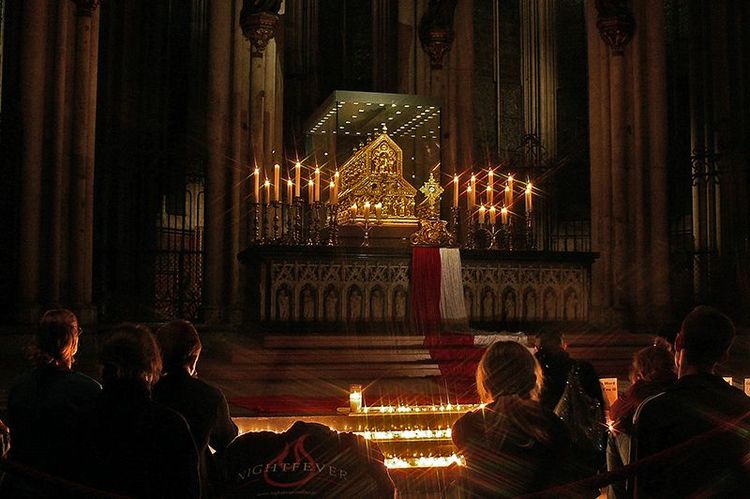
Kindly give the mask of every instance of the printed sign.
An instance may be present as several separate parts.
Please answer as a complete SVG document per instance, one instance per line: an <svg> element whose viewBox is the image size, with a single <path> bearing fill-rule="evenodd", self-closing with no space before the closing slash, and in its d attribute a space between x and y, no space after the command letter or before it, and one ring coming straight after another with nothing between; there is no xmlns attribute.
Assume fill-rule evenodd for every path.
<svg viewBox="0 0 750 499"><path fill-rule="evenodd" d="M749 396L750 396L750 378L746 378L744 382L744 390L746 395Z"/></svg>
<svg viewBox="0 0 750 499"><path fill-rule="evenodd" d="M732 382L732 378L731 376L729 377L723 377L724 381L731 385L733 384Z"/></svg>
<svg viewBox="0 0 750 499"><path fill-rule="evenodd" d="M605 401L607 407L611 407L612 404L617 400L618 396L618 382L617 378L600 378L600 382Z"/></svg>

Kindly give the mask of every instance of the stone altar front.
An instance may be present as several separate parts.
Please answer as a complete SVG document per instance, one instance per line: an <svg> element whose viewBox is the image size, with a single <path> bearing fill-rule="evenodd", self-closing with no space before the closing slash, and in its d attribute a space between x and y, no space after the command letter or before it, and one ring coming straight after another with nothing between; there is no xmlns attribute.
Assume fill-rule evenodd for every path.
<svg viewBox="0 0 750 499"><path fill-rule="evenodd" d="M247 268L249 277L245 291L245 317L248 322L260 321L271 324L299 322L310 323L347 324L369 322L407 322L409 317L409 280L411 248L367 248L282 246L260 245L247 248L238 257ZM597 255L591 253L582 253L461 250L463 290L468 319L474 323L504 323L508 324L583 321L589 319L590 267Z"/></svg>

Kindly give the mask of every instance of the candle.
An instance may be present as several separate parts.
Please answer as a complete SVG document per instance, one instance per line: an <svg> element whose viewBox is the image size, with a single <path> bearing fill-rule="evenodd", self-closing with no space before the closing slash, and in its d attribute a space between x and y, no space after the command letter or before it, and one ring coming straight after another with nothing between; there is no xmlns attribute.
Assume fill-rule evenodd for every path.
<svg viewBox="0 0 750 499"><path fill-rule="evenodd" d="M532 185L529 181L526 186L525 193L525 209L527 213L533 212L532 211L533 207L532 206Z"/></svg>
<svg viewBox="0 0 750 499"><path fill-rule="evenodd" d="M318 202L320 201L320 189L321 185L320 178L320 168L316 166L315 171L315 201Z"/></svg>
<svg viewBox="0 0 750 499"><path fill-rule="evenodd" d="M496 223L496 209L494 205L489 208L490 225L495 225Z"/></svg>
<svg viewBox="0 0 750 499"><path fill-rule="evenodd" d="M260 203L261 202L260 197L260 188L259 175L260 173L259 168L256 167L254 171L254 198L256 203Z"/></svg>
<svg viewBox="0 0 750 499"><path fill-rule="evenodd" d="M274 168L274 178L273 182L274 190L274 201L278 202L281 201L280 194L280 165L275 163Z"/></svg>
<svg viewBox="0 0 750 499"><path fill-rule="evenodd" d="M482 204L479 209L479 223L482 224L485 222L486 210L485 206Z"/></svg>
<svg viewBox="0 0 750 499"><path fill-rule="evenodd" d="M488 186L491 188L488 190L492 191L494 188L494 173L492 169L491 168L488 172Z"/></svg>
<svg viewBox="0 0 750 499"><path fill-rule="evenodd" d="M379 221L381 219L382 213L382 203L378 202L380 203L375 204L375 209L376 217Z"/></svg>
<svg viewBox="0 0 750 499"><path fill-rule="evenodd" d="M493 190L491 185L488 184L486 189L487 195L487 199L486 200L488 204L493 204L494 200Z"/></svg>
<svg viewBox="0 0 750 499"><path fill-rule="evenodd" d="M509 174L507 181L507 186L510 194L508 202L506 202L506 206L511 206L513 202L514 186L514 179L513 174Z"/></svg>
<svg viewBox="0 0 750 499"><path fill-rule="evenodd" d="M298 160L295 165L295 196L300 198L301 194L301 164Z"/></svg>
<svg viewBox="0 0 750 499"><path fill-rule="evenodd" d="M308 187L308 203L311 204L314 202L314 181L312 178L309 180Z"/></svg>
<svg viewBox="0 0 750 499"><path fill-rule="evenodd" d="M357 217L357 213L358 209L356 202L355 204L354 202L350 208L352 220L353 219Z"/></svg>
<svg viewBox="0 0 750 499"><path fill-rule="evenodd" d="M335 171L334 176L334 191L335 195L336 203L338 203L339 185L340 179L340 175L338 171Z"/></svg>
<svg viewBox="0 0 750 499"><path fill-rule="evenodd" d="M364 218L367 220L369 217L370 207L370 203L369 201L365 201L364 206Z"/></svg>
<svg viewBox="0 0 750 499"><path fill-rule="evenodd" d="M505 194L504 203L506 206L510 206L512 203L512 191L510 185L506 185L504 191Z"/></svg>
<svg viewBox="0 0 750 499"><path fill-rule="evenodd" d="M292 180L288 178L287 185L287 200L290 205L292 204L293 200L293 190L294 184Z"/></svg>
<svg viewBox="0 0 750 499"><path fill-rule="evenodd" d="M476 185L476 176L472 173L470 181L470 191L468 188L466 193L470 193L469 200L469 206L472 210L476 203L476 192L477 194Z"/></svg>
<svg viewBox="0 0 750 499"><path fill-rule="evenodd" d="M271 199L270 189L271 185L270 181L266 179L264 183L266 200L266 204L269 204Z"/></svg>
<svg viewBox="0 0 750 499"><path fill-rule="evenodd" d="M470 184L468 187L467 185L467 199L466 197L467 203L467 210L469 210L469 212L473 209L473 205L474 193L472 188Z"/></svg>
<svg viewBox="0 0 750 499"><path fill-rule="evenodd" d="M458 175L454 175L454 179L453 200L453 206L454 208L458 208L459 196L459 179Z"/></svg>
<svg viewBox="0 0 750 499"><path fill-rule="evenodd" d="M335 183L332 179L329 184L329 203L333 205L333 204L337 204L337 200L335 194Z"/></svg>
<svg viewBox="0 0 750 499"><path fill-rule="evenodd" d="M363 404L362 390L362 386L353 384L350 387L350 411L353 413L357 413L361 411Z"/></svg>
<svg viewBox="0 0 750 499"><path fill-rule="evenodd" d="M501 210L501 220L503 225L507 225L508 223L508 210L504 205Z"/></svg>

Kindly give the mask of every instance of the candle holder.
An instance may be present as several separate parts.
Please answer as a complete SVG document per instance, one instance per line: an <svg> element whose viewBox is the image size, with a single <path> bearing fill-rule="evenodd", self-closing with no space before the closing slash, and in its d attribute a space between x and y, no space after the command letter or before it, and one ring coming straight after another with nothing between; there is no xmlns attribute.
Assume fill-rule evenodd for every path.
<svg viewBox="0 0 750 499"><path fill-rule="evenodd" d="M277 201L273 201L270 205L273 211L272 228L271 226L272 232L270 242L275 243L280 242L280 236L279 232L280 228L280 218L279 213L280 203Z"/></svg>
<svg viewBox="0 0 750 499"><path fill-rule="evenodd" d="M510 219L507 224L500 224L499 234L500 238L500 249L511 251L513 250L513 246L512 227Z"/></svg>
<svg viewBox="0 0 750 499"><path fill-rule="evenodd" d="M469 249L476 249L476 237L475 233L477 229L476 223L469 213L467 221L467 236L466 247Z"/></svg>
<svg viewBox="0 0 750 499"><path fill-rule="evenodd" d="M293 204L294 216L294 231L293 229L294 237L293 235L294 244L300 245L303 241L303 218L304 202L301 197L296 197Z"/></svg>
<svg viewBox="0 0 750 499"><path fill-rule="evenodd" d="M262 205L261 210L261 217L262 225L261 232L262 232L260 240L261 244L265 244L269 242L268 234L269 230L268 204Z"/></svg>
<svg viewBox="0 0 750 499"><path fill-rule="evenodd" d="M311 239L313 245L320 245L321 241L320 235L321 229L321 219L320 214L322 203L316 200L311 207L312 211L311 218Z"/></svg>
<svg viewBox="0 0 750 499"><path fill-rule="evenodd" d="M283 206L286 206L286 217L281 216L284 220L286 226L286 230L283 236L283 243L288 245L292 245L296 244L295 237L294 213L295 209L294 205L295 204L291 203L286 205L282 205L282 216L284 212Z"/></svg>
<svg viewBox="0 0 750 499"><path fill-rule="evenodd" d="M370 243L369 241L370 239L369 234L371 229L373 225L382 225L382 220L378 219L371 221L369 216L360 221L355 219L351 219L351 224L363 228L363 241L361 245L363 247L369 247Z"/></svg>
<svg viewBox="0 0 750 499"><path fill-rule="evenodd" d="M261 214L261 205L258 202L252 203L253 211L253 243L258 244L262 242L262 237Z"/></svg>
<svg viewBox="0 0 750 499"><path fill-rule="evenodd" d="M338 233L339 227L338 222L338 218L339 204L330 204L329 207L328 225L329 227L329 237L328 246L334 246L338 245Z"/></svg>
<svg viewBox="0 0 750 499"><path fill-rule="evenodd" d="M451 215L451 228L455 242L457 245L459 241L460 217L460 208L456 206L452 206L450 211Z"/></svg>
<svg viewBox="0 0 750 499"><path fill-rule="evenodd" d="M536 243L534 235L533 224L533 212L527 210L525 217L525 236L526 248L530 250L536 250Z"/></svg>

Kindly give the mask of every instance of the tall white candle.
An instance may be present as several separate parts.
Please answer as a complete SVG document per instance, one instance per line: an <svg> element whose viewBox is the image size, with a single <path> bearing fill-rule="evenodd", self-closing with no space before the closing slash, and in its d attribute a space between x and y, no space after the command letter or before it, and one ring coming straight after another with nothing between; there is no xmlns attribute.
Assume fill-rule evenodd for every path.
<svg viewBox="0 0 750 499"><path fill-rule="evenodd" d="M266 204L270 203L271 197L271 193L270 189L271 185L270 181L266 179L264 183L265 191L265 195L266 199L265 200Z"/></svg>
<svg viewBox="0 0 750 499"><path fill-rule="evenodd" d="M454 208L458 208L459 196L459 177L458 175L454 175L454 179L453 200L453 206Z"/></svg>
<svg viewBox="0 0 750 499"><path fill-rule="evenodd" d="M315 201L318 202L320 201L320 189L321 185L320 176L320 168L316 166L315 171Z"/></svg>
<svg viewBox="0 0 750 499"><path fill-rule="evenodd" d="M280 194L280 184L281 186L280 177L280 165L275 163L274 168L274 179L273 183L274 189L274 201L278 202L281 201Z"/></svg>
<svg viewBox="0 0 750 499"><path fill-rule="evenodd" d="M301 194L301 164L298 160L295 165L295 196L300 198Z"/></svg>
<svg viewBox="0 0 750 499"><path fill-rule="evenodd" d="M287 185L287 202L292 205L293 199L293 190L294 184L292 180L288 178Z"/></svg>
<svg viewBox="0 0 750 499"><path fill-rule="evenodd" d="M309 180L308 187L308 203L311 204L314 202L314 181L312 178Z"/></svg>
<svg viewBox="0 0 750 499"><path fill-rule="evenodd" d="M527 213L531 213L533 208L532 203L532 185L529 181L526 186L525 193L525 209Z"/></svg>
<svg viewBox="0 0 750 499"><path fill-rule="evenodd" d="M466 192L470 194L469 199L469 206L472 210L476 203L476 196L477 192L476 185L476 176L472 173L470 181L470 191L468 188Z"/></svg>
<svg viewBox="0 0 750 499"><path fill-rule="evenodd" d="M260 194L260 183L259 178L260 172L259 168L256 167L253 174L254 178L254 198L256 203L261 203Z"/></svg>

